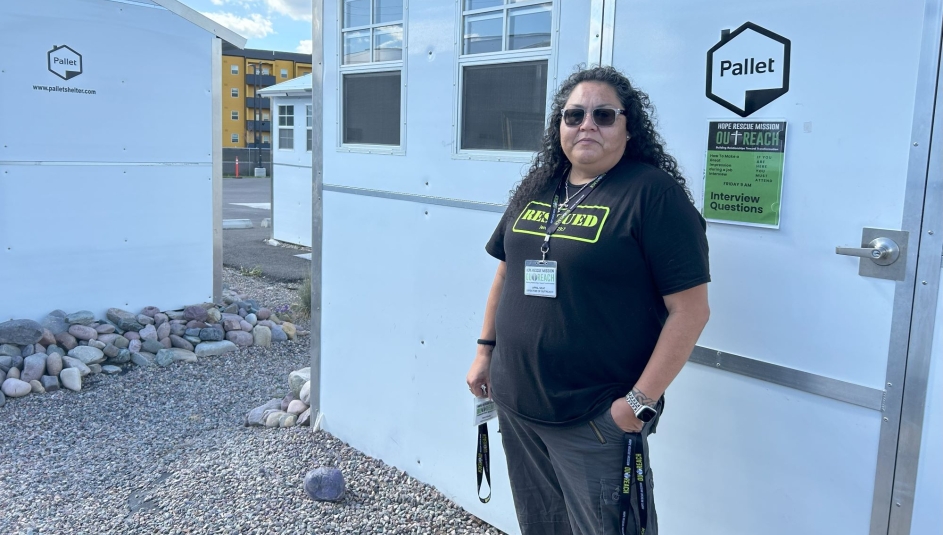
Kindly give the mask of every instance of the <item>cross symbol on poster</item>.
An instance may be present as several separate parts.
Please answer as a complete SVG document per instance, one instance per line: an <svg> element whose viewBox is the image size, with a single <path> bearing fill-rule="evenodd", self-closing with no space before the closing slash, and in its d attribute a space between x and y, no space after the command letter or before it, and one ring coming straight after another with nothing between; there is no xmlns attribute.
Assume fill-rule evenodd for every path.
<svg viewBox="0 0 943 535"><path fill-rule="evenodd" d="M739 138L743 136L737 129L732 135L731 133L731 137L734 138L734 145L738 145L738 142Z"/></svg>

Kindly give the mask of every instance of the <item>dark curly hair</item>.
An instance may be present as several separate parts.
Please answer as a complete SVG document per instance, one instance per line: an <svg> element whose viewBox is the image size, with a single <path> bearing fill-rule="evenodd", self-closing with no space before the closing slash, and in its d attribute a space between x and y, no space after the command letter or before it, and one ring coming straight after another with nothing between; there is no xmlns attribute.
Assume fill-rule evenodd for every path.
<svg viewBox="0 0 943 535"><path fill-rule="evenodd" d="M690 192L674 158L665 152L662 138L655 130L653 122L654 109L647 94L633 87L627 77L611 66L598 66L589 68L580 68L563 82L554 97L547 128L542 138L541 145L526 175L510 193L509 212L515 213L536 196L551 186L561 175L563 169L569 167L570 163L561 147L560 130L563 109L571 93L577 85L583 82L602 82L612 87L619 99L625 112L627 131L631 138L620 161L634 160L660 168L674 178L691 198Z"/></svg>

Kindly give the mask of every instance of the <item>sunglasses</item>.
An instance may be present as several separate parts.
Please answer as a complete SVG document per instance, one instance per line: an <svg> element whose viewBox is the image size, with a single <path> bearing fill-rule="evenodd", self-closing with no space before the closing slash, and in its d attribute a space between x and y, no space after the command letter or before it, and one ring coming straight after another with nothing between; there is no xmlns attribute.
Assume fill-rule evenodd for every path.
<svg viewBox="0 0 943 535"><path fill-rule="evenodd" d="M600 127L613 125L618 115L624 113L624 109L608 108L594 108L592 112L593 121L595 125ZM565 125L572 127L579 126L583 123L586 114L586 110L577 108L563 110L563 121Z"/></svg>

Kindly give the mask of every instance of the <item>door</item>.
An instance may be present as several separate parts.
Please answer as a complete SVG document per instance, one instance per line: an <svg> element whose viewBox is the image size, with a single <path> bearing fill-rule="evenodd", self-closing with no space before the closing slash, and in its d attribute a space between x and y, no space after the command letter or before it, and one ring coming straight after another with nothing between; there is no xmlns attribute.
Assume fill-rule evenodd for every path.
<svg viewBox="0 0 943 535"><path fill-rule="evenodd" d="M930 120L933 110L940 27L939 2L858 0L763 2L733 0L724 2L618 0L615 7L611 62L650 95L658 111L658 129L684 170L698 206L702 207L709 120L773 120L787 123L779 228L710 222L712 318L691 360L708 366L688 365L668 392L666 417L652 446L660 516L665 533L731 534L886 534L890 512L900 499L892 495L903 382L915 284L916 238L920 231ZM706 97L707 53L721 41L723 30L733 31L748 22L787 38L790 44L788 89L745 118Z"/></svg>

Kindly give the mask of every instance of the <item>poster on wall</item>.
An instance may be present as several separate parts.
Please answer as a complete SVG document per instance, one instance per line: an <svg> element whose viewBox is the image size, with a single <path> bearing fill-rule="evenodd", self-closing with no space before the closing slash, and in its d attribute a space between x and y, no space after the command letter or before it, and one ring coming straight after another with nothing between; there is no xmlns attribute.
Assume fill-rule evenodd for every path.
<svg viewBox="0 0 943 535"><path fill-rule="evenodd" d="M707 221L773 228L779 228L780 224L786 133L786 121L755 120L751 121L710 121L708 147L706 159L703 216Z"/></svg>

